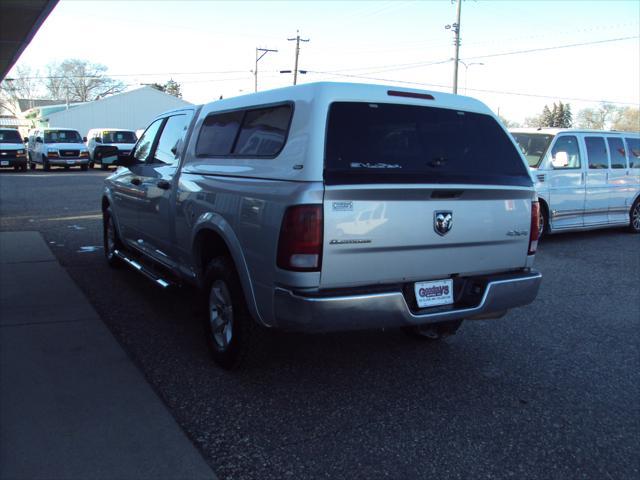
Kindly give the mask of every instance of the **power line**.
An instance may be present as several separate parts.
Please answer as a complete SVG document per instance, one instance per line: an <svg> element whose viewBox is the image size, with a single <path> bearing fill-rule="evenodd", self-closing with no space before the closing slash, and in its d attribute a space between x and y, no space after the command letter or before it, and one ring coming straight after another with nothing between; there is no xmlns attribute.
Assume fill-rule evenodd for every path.
<svg viewBox="0 0 640 480"><path fill-rule="evenodd" d="M540 51L545 51L583 46L607 43L640 38L637 34L633 36L620 37L616 38L600 40L578 43L559 45L548 47L543 47L531 49L510 51L470 57L466 57L467 60L473 60L496 57L520 54L532 53ZM413 69L446 63L452 61L449 59L445 60L426 62L416 62L412 63L370 67L375 71L368 72L364 72L363 75ZM360 67L360 68L336 70L331 70L326 72L332 72L337 73L353 70L368 70L368 68Z"/></svg>
<svg viewBox="0 0 640 480"><path fill-rule="evenodd" d="M469 88L468 90L485 93L502 94L538 98L558 99L559 98L566 100L594 103L609 103L623 105L631 105L636 106L637 102L624 102L602 99L590 99L552 95L528 94L528 93L505 91L473 88ZM425 87L434 87L446 89L451 88L451 85L434 84L421 82L405 81L400 80L349 74L345 74L308 70L308 73L315 74L321 74L344 77L370 80L400 84L415 85Z"/></svg>

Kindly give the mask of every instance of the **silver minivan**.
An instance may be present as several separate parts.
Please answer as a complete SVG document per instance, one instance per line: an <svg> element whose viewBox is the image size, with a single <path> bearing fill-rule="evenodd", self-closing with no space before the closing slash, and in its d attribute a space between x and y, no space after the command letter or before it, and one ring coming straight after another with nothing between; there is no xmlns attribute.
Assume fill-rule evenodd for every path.
<svg viewBox="0 0 640 480"><path fill-rule="evenodd" d="M533 128L510 130L513 136L520 147L532 171L540 204L541 231L550 233L571 230L582 230L609 227L629 226L634 233L640 233L640 133L592 130Z"/></svg>

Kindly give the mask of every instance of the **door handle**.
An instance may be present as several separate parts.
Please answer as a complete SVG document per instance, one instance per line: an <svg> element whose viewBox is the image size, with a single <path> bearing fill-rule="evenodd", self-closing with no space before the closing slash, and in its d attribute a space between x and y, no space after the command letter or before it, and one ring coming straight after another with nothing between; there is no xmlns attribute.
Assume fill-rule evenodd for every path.
<svg viewBox="0 0 640 480"><path fill-rule="evenodd" d="M169 190L171 185L168 181L164 180L161 180L157 182L157 187L164 190Z"/></svg>
<svg viewBox="0 0 640 480"><path fill-rule="evenodd" d="M135 177L131 179L130 183L136 186L142 185L140 184L142 183L141 180L139 178L135 178Z"/></svg>

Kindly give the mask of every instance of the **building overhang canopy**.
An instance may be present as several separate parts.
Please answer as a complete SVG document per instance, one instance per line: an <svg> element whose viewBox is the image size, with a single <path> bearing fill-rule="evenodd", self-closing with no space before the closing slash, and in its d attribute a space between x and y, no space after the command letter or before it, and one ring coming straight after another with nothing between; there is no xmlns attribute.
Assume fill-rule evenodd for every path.
<svg viewBox="0 0 640 480"><path fill-rule="evenodd" d="M4 80L6 76L45 20L57 4L59 0L0 0L0 80Z"/></svg>

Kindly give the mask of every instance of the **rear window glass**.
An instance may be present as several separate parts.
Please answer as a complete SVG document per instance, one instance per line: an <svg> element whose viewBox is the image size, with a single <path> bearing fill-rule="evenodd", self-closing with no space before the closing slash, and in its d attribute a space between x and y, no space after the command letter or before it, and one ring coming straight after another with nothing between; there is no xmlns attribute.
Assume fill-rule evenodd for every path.
<svg viewBox="0 0 640 480"><path fill-rule="evenodd" d="M0 143L13 143L15 144L22 143L22 139L18 131L14 130L4 130L0 132Z"/></svg>
<svg viewBox="0 0 640 480"><path fill-rule="evenodd" d="M591 169L608 169L608 158L604 140L604 137L585 137L585 142L587 151L588 167Z"/></svg>
<svg viewBox="0 0 640 480"><path fill-rule="evenodd" d="M626 158L624 146L623 142L621 138L608 137L607 139L611 158L611 168L618 169L622 169L626 168Z"/></svg>
<svg viewBox="0 0 640 480"><path fill-rule="evenodd" d="M629 157L629 168L640 168L640 138L632 138L626 137L625 139L628 147L629 153L628 151Z"/></svg>
<svg viewBox="0 0 640 480"><path fill-rule="evenodd" d="M273 157L281 151L285 143L292 116L292 106L287 104L271 107L209 115L203 123L196 147L196 155L201 156L226 156L259 158L260 157Z"/></svg>
<svg viewBox="0 0 640 480"><path fill-rule="evenodd" d="M406 105L336 102L330 106L325 157L325 182L330 183L457 183L515 185L528 186L532 185L528 171L510 137L490 115L438 108Z"/></svg>

